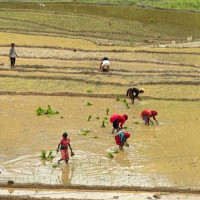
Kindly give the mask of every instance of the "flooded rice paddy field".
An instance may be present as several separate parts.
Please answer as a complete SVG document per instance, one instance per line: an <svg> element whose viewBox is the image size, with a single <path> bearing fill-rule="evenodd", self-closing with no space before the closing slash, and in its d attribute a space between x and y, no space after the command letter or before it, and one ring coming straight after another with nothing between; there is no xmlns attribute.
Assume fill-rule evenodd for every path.
<svg viewBox="0 0 200 200"><path fill-rule="evenodd" d="M87 40L81 39L34 35L12 34L17 45L16 49L19 56L15 70L10 70L8 57L10 34L1 32L0 37L1 46L0 51L0 118L1 122L0 147L0 183L5 183L9 180L19 183L48 184L54 185L117 186L163 187L183 189L200 189L199 181L200 167L198 150L200 146L197 138L200 126L199 120L200 92L199 48L174 48L107 46L100 46ZM110 133L112 128L108 120L110 115L115 113L128 114L129 118L126 124L132 135L129 141L130 147L115 154L113 159L108 159L108 153L113 152L118 148L115 143L114 138ZM62 164L56 168L52 168L59 158L55 151L62 134L66 130L69 134L74 151L76 155L70 159L69 165ZM130 87L146 88L141 102L136 101L135 105L130 105L129 109L120 101L115 101L116 94L120 94L125 98L126 90ZM158 117L159 125L145 126L140 118L140 112L146 108L158 110ZM49 103L53 109L61 111L59 115L49 117L45 116L37 116L35 111L39 106L46 107ZM108 56L111 62L111 70L108 74L99 72L100 61L104 56ZM40 153L43 149L47 151L52 150L55 157L51 162L40 160ZM86 136L82 135L81 130L90 130ZM106 120L106 128L101 128L102 120ZM110 108L110 113L106 117L106 108ZM91 121L87 121L89 115L92 115ZM91 94L86 93L89 89L93 90ZM87 106L87 102L91 102L93 106ZM89 95L96 96L92 99ZM57 93L58 97L51 93ZM71 97L75 94L79 97Z"/></svg>
<svg viewBox="0 0 200 200"><path fill-rule="evenodd" d="M197 139L200 126L198 115L199 102L194 103L188 102L154 101L150 100L141 102L131 105L131 109L126 109L122 102L118 102L113 99L81 98L67 97L1 96L1 127L2 133L0 138L1 142L0 150L1 154L1 167L2 172L0 178L1 183L12 179L17 183L37 183L50 184L83 185L132 186L154 187L158 186L167 187L174 187L182 189L187 188L199 189L199 173L200 167L198 151L199 147L199 143ZM126 124L129 130L132 134L129 141L130 147L114 155L113 160L107 157L108 152L114 152L117 148L112 134L111 136L111 125L107 122L105 128L101 128L102 120L106 116L105 111L109 106L110 114L117 113L126 113L130 116ZM64 130L68 131L74 151L76 155L72 158L67 166L63 163L57 168L53 169L52 165L56 163L60 156L54 152ZM139 116L141 111L146 107L158 110L159 112L158 118L159 124L149 127L145 126ZM44 107L49 104L55 109L60 111L60 114L52 117L42 116L36 116L35 111L38 106ZM52 162L42 161L39 156L42 149L49 150L53 150L55 157ZM80 129L90 130L87 136L81 135ZM87 121L88 115L92 115L91 121ZM92 102L92 106L86 106L87 102ZM140 124L133 124L138 121ZM95 118L99 116L99 121Z"/></svg>

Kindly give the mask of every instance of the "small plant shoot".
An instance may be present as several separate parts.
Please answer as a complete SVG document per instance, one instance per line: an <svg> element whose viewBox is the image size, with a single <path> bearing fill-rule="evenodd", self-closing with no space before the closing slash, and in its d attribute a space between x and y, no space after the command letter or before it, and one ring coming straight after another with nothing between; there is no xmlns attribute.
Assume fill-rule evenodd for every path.
<svg viewBox="0 0 200 200"><path fill-rule="evenodd" d="M102 122L102 126L101 127L105 128L106 127L104 119Z"/></svg>
<svg viewBox="0 0 200 200"><path fill-rule="evenodd" d="M87 122L88 121L90 121L92 117L92 115L89 115L88 118Z"/></svg>
<svg viewBox="0 0 200 200"><path fill-rule="evenodd" d="M47 110L43 109L44 108L38 107L38 110L37 108L36 113L38 116L41 115L49 115L47 116L59 114L59 111L56 111L52 110L51 106L49 104L47 107Z"/></svg>
<svg viewBox="0 0 200 200"><path fill-rule="evenodd" d="M93 92L90 88L89 90L88 88L87 93L92 93Z"/></svg>
<svg viewBox="0 0 200 200"><path fill-rule="evenodd" d="M108 158L114 158L113 153L111 152L108 153Z"/></svg>
<svg viewBox="0 0 200 200"><path fill-rule="evenodd" d="M88 102L87 101L87 106L89 106L94 105L92 103Z"/></svg>
<svg viewBox="0 0 200 200"><path fill-rule="evenodd" d="M120 101L120 94L117 94L116 99L116 101Z"/></svg>
<svg viewBox="0 0 200 200"><path fill-rule="evenodd" d="M108 107L106 110L106 115L108 115L110 110Z"/></svg>

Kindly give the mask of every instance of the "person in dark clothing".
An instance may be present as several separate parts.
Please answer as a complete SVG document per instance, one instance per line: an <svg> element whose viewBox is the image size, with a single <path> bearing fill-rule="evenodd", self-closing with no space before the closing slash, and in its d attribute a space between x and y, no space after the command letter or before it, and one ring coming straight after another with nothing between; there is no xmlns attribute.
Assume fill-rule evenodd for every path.
<svg viewBox="0 0 200 200"><path fill-rule="evenodd" d="M141 98L139 97L139 93L140 94L144 93L144 89L142 88L139 89L135 88L129 88L127 91L126 97L127 96L129 96L132 102L133 105L134 103L135 98L139 99L140 102Z"/></svg>

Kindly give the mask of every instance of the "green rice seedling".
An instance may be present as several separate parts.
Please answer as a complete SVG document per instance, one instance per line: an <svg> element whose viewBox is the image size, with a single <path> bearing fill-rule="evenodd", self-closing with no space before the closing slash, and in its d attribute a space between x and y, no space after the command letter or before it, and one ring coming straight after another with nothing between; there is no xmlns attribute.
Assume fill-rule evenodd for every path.
<svg viewBox="0 0 200 200"><path fill-rule="evenodd" d="M116 101L120 101L120 94L117 94L116 97Z"/></svg>
<svg viewBox="0 0 200 200"><path fill-rule="evenodd" d="M89 106L94 105L92 103L88 102L87 101L87 106Z"/></svg>
<svg viewBox="0 0 200 200"><path fill-rule="evenodd" d="M101 118L98 116L95 118L98 120Z"/></svg>
<svg viewBox="0 0 200 200"><path fill-rule="evenodd" d="M111 152L108 153L108 158L114 158L113 153Z"/></svg>
<svg viewBox="0 0 200 200"><path fill-rule="evenodd" d="M48 155L46 159L48 160L52 160L54 158L52 150L51 150Z"/></svg>
<svg viewBox="0 0 200 200"><path fill-rule="evenodd" d="M129 128L126 126L124 126L123 129L127 130Z"/></svg>
<svg viewBox="0 0 200 200"><path fill-rule="evenodd" d="M128 109L130 108L130 107L127 101L126 104L125 104Z"/></svg>
<svg viewBox="0 0 200 200"><path fill-rule="evenodd" d="M139 122L135 121L137 122L132 123L135 124L139 124Z"/></svg>
<svg viewBox="0 0 200 200"><path fill-rule="evenodd" d="M36 114L39 115L44 115L42 114L47 115L48 115L49 118L51 114L52 115L59 114L59 111L56 111L52 110L51 106L49 104L47 107L47 110L44 110L44 109L40 107L36 110Z"/></svg>
<svg viewBox="0 0 200 200"><path fill-rule="evenodd" d="M58 166L58 164L53 164L52 166L53 168L57 168Z"/></svg>
<svg viewBox="0 0 200 200"><path fill-rule="evenodd" d="M95 138L96 139L100 137L96 136L91 136L91 138Z"/></svg>
<svg viewBox="0 0 200 200"><path fill-rule="evenodd" d="M89 115L88 118L87 122L88 121L90 121L92 117L92 115Z"/></svg>
<svg viewBox="0 0 200 200"><path fill-rule="evenodd" d="M102 126L101 127L105 128L106 127L104 119L102 122Z"/></svg>
<svg viewBox="0 0 200 200"><path fill-rule="evenodd" d="M91 131L87 130L81 130L81 133L83 134L87 134Z"/></svg>
<svg viewBox="0 0 200 200"><path fill-rule="evenodd" d="M106 115L108 115L110 110L108 107L106 110Z"/></svg>
<svg viewBox="0 0 200 200"><path fill-rule="evenodd" d="M113 153L117 154L118 152L119 154L119 150L115 150Z"/></svg>
<svg viewBox="0 0 200 200"><path fill-rule="evenodd" d="M36 113L38 116L44 114L44 109L41 108L41 107L38 107L37 111L36 109Z"/></svg>
<svg viewBox="0 0 200 200"><path fill-rule="evenodd" d="M154 23L154 19L152 17L150 20L150 24L153 25Z"/></svg>
<svg viewBox="0 0 200 200"><path fill-rule="evenodd" d="M107 119L108 121L108 117L107 117L102 118L106 121Z"/></svg>
<svg viewBox="0 0 200 200"><path fill-rule="evenodd" d="M126 104L127 102L127 100L126 99L122 99L121 101Z"/></svg>
<svg viewBox="0 0 200 200"><path fill-rule="evenodd" d="M90 88L89 90L88 88L87 93L92 93L93 92Z"/></svg>
<svg viewBox="0 0 200 200"><path fill-rule="evenodd" d="M46 160L47 159L46 155L46 151L44 150L43 150L42 149L41 154L40 156L42 160Z"/></svg>

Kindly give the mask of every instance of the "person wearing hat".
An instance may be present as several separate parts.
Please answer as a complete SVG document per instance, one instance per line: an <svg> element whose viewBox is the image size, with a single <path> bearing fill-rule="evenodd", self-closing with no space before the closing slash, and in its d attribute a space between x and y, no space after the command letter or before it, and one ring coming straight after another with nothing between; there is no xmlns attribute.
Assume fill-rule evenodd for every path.
<svg viewBox="0 0 200 200"><path fill-rule="evenodd" d="M132 102L132 104L134 104L134 100L135 98L139 99L140 102L141 98L139 97L139 93L140 94L144 93L144 88L136 89L138 88L129 88L127 91L126 97L127 96L129 96Z"/></svg>
<svg viewBox="0 0 200 200"><path fill-rule="evenodd" d="M156 122L158 125L158 122L155 117L157 114L158 116L158 112L155 110L150 110L146 109L142 111L141 114L141 118L145 121L145 125L149 125L149 120L153 125L153 121L149 118L153 117L153 118Z"/></svg>
<svg viewBox="0 0 200 200"><path fill-rule="evenodd" d="M69 154L68 147L70 148L71 152L71 156L74 156L74 154L71 147L70 142L70 138L69 138L67 133L66 132L62 134L63 138L58 145L57 149L57 153L58 153L60 149L61 154L61 158L62 159L58 160L58 165L63 159L66 163L67 164L69 160Z"/></svg>
<svg viewBox="0 0 200 200"><path fill-rule="evenodd" d="M110 117L110 121L113 125L112 135L116 129L117 131L117 132L124 127L123 126L123 125L128 118L128 115L124 114L123 116L121 115L115 114Z"/></svg>
<svg viewBox="0 0 200 200"><path fill-rule="evenodd" d="M130 136L130 133L129 132L122 131L118 132L115 136L115 140L117 145L119 145L119 149L122 150L124 145L128 146L129 148L129 143L128 145L127 140Z"/></svg>
<svg viewBox="0 0 200 200"><path fill-rule="evenodd" d="M106 57L105 56L101 62L100 67L100 71L105 72L109 72L110 62L108 58Z"/></svg>

